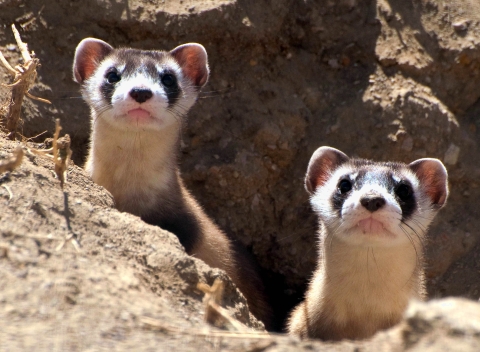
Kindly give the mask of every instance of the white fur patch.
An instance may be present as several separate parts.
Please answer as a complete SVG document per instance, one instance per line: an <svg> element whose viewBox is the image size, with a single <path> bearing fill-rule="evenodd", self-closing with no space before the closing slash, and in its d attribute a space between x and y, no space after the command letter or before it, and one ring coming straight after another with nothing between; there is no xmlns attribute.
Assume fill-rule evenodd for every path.
<svg viewBox="0 0 480 352"><path fill-rule="evenodd" d="M144 129L160 130L173 124L180 123L182 118L195 102L197 97L197 92L188 79L182 73L181 69L174 59L168 57L160 64L156 65L159 75L165 71L174 72L180 89L182 93L175 104L169 107L167 95L163 86L139 67L135 74L130 77L123 77L119 82L115 83L112 98L112 107L108 106L110 102L106 102L100 89L105 80L105 72L110 68L115 66L120 74L124 67L116 65L112 58L105 59L99 66L94 73L85 83L87 93L85 97L92 110L92 116L103 119L117 128L128 130ZM151 90L153 97L142 103L138 103L129 95L134 88L141 88ZM150 114L151 119L140 121L128 117L128 111L138 108L145 110Z"/></svg>
<svg viewBox="0 0 480 352"><path fill-rule="evenodd" d="M95 182L103 186L113 194L118 209L138 215L142 215L155 208L159 201L167 204L170 199L159 199L159 194L168 194L169 189L176 178L178 143L183 118L195 102L198 92L189 80L183 75L178 63L172 58L166 55L156 66L159 76L163 71L174 72L181 92L176 103L169 107L167 95L163 85L148 74L142 67L140 55L135 59L139 60L138 70L133 75L122 77L121 73L124 68L110 57L101 62L93 75L85 82L84 97L91 108L92 128L91 146L85 169ZM106 101L100 89L105 80L105 72L115 66L122 79L115 84L112 96L112 105ZM135 101L129 93L135 88L149 89L153 94L151 98L142 103ZM128 111L139 108L149 112L150 117L141 121L133 119L128 115Z"/></svg>
<svg viewBox="0 0 480 352"><path fill-rule="evenodd" d="M402 210L394 195L379 182L376 182L375 173L381 169L367 171L366 180L360 189L352 189L343 204L340 214L332 205L331 198L337 190L339 180L346 175L353 175L357 172L348 166L342 166L335 171L324 185L318 188L311 198L311 204L326 227L329 234L334 236L353 245L371 247L379 246L384 247L402 245L411 241L418 236L423 237L434 215L429 203L429 199L425 195L415 175L407 169L400 175L393 176L397 180L406 179L411 183L417 203L417 208L412 216L402 222ZM360 202L363 196L376 194L385 200L385 205L375 212L368 211ZM364 227L360 226L362 221L370 218L383 224L383 230L378 232L378 227L375 227L375 233L366 233Z"/></svg>

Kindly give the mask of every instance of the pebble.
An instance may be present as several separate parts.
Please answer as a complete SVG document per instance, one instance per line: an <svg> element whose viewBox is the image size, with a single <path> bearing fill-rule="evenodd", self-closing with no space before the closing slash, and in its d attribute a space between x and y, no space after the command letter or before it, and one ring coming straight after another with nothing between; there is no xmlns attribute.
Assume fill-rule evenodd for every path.
<svg viewBox="0 0 480 352"><path fill-rule="evenodd" d="M455 30L459 32L467 30L469 26L471 21L469 20L462 20L464 21L459 21L452 24L452 25Z"/></svg>
<svg viewBox="0 0 480 352"><path fill-rule="evenodd" d="M451 143L444 155L444 163L450 165L455 165L458 161L459 154L460 152L460 148L454 144L452 143Z"/></svg>

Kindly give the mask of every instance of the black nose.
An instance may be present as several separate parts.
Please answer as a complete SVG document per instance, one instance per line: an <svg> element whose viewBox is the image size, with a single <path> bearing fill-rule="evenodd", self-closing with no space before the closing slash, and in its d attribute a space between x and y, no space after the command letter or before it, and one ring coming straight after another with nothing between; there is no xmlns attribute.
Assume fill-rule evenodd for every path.
<svg viewBox="0 0 480 352"><path fill-rule="evenodd" d="M386 202L384 198L379 196L364 196L360 201L362 205L363 206L368 210L371 212L375 212L376 211L385 205Z"/></svg>
<svg viewBox="0 0 480 352"><path fill-rule="evenodd" d="M148 89L139 88L135 88L131 90L129 94L136 102L141 103L142 103L146 101L152 97L153 95L152 91Z"/></svg>

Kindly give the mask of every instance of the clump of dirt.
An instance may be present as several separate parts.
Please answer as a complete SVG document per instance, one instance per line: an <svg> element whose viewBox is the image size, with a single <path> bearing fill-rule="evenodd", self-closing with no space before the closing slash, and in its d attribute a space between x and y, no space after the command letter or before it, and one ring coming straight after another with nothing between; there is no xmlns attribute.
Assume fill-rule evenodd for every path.
<svg viewBox="0 0 480 352"><path fill-rule="evenodd" d="M69 181L62 192L59 180L55 179L53 161L37 156L28 156L18 168L2 177L0 192L1 221L0 226L0 350L70 351L113 349L117 351L158 349L167 350L198 351L201 347L210 350L244 350L253 351L275 349L289 350L350 351L359 349L393 351L408 345L429 346L433 350L461 343L465 351L474 351L479 342L480 328L474 320L465 319L465 314L476 316L479 305L458 300L414 306L409 309L406 321L389 331L380 333L370 341L361 342L321 343L249 331L231 332L208 328L203 321L202 294L196 288L199 281L210 284L219 277L227 286L222 304L232 316L249 326L258 329L263 328L248 311L245 299L236 289L224 272L207 267L203 262L186 255L175 236L159 228L145 224L138 217L116 211L110 194L90 181L79 167L71 166L68 171ZM11 154L16 143L4 140L0 153L1 158Z"/></svg>
<svg viewBox="0 0 480 352"><path fill-rule="evenodd" d="M263 327L249 313L245 299L239 293L224 272L207 267L204 263L186 254L175 236L157 227L149 226L134 216L116 211L113 207L113 199L109 193L89 180L80 168L71 166L68 172L69 181L62 192L59 180L55 178L53 162L49 158L27 155L21 166L2 177L0 191L2 212L0 229L1 295L3 321L12 323L5 333L9 341L21 341L29 336L53 336L43 348L59 344L68 350L75 346L82 349L94 346L106 336L120 339L132 329L132 324L141 324L142 319L153 318L166 322L166 326L179 329L193 329L202 324L202 292L196 288L199 281L211 285L217 277L227 284L222 305L227 308L230 314L244 324L259 329ZM76 332L76 338L72 342L59 335L57 329L69 329L69 323ZM13 142L5 142L0 151L2 157L12 152ZM28 317L28 329L18 330L16 323ZM27 339L23 348L32 348L36 343Z"/></svg>
<svg viewBox="0 0 480 352"><path fill-rule="evenodd" d="M52 106L27 100L22 110L22 134L29 137L47 130L51 136L57 117L72 138L73 160L80 165L84 160L90 128L87 108L70 76L75 45L86 36L98 37L113 45L167 50L186 42L198 41L207 48L212 77L186 120L182 144L182 173L187 184L213 220L252 252L262 267L277 316L277 330L281 329L286 313L302 299L306 284L316 263L316 221L302 183L310 155L321 145L331 145L352 156L409 162L422 157L437 157L447 165L452 193L447 206L433 223L426 257L429 297L461 296L476 300L480 298L478 275L480 268L480 212L476 201L480 196L479 132L480 128L480 13L475 0L436 1L346 0L317 3L283 0L267 3L250 0L224 1L188 0L155 4L143 0L108 2L93 0L74 2L7 0L0 3L0 47L14 67L21 59L10 30L11 22L21 29L22 37L41 60L39 79L32 92L53 102ZM48 172L27 164L0 182L12 191L12 201L5 188L0 188L3 197L1 223L12 232L2 232L2 241L19 250L22 265L3 255L4 275L16 277L6 288L4 302L16 302L16 290L29 299L13 317L21 322L36 316L31 333L54 331L65 317L65 307L83 323L85 288L91 286L90 271L98 274L101 283L92 288L91 305L96 307L95 294L113 297L98 303L110 332L95 331L98 341L108 336L119 341L134 341L144 335L137 330L144 312L170 311L180 317L178 322L198 326L201 294L195 291L195 282L204 280L211 284L220 271L201 267L201 262L185 256L175 239L159 229L150 228L133 217L115 212L107 192L96 188L76 167L67 188L69 209L74 213L65 212L63 195ZM241 321L255 325L241 296L228 283L226 303ZM58 240L25 238L25 234L67 236L67 218L83 249L78 254L69 241L57 252ZM61 297L54 296L56 278L73 270L74 284L59 284ZM135 297L142 297L133 317L122 320L122 310ZM138 279L137 289L117 280L123 271ZM50 298L45 319L35 302ZM0 67L0 82L9 82L8 73ZM6 102L7 90L0 86L1 104ZM83 332L99 326L94 318ZM168 295L175 303L160 303ZM146 231L141 237L133 229ZM40 163L40 157L26 162ZM42 325L42 319L56 323ZM148 257L158 250L160 256Z"/></svg>

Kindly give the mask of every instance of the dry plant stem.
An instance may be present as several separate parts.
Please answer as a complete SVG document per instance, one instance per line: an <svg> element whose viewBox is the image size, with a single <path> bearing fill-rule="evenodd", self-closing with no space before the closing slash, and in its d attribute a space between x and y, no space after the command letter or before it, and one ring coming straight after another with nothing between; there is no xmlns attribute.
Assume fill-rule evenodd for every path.
<svg viewBox="0 0 480 352"><path fill-rule="evenodd" d="M48 132L46 130L34 136L30 137L28 137L28 138L20 134L21 138L22 138L22 142L25 144L27 142L37 138L38 137Z"/></svg>
<svg viewBox="0 0 480 352"><path fill-rule="evenodd" d="M7 172L11 172L15 169L21 164L23 157L24 153L22 149L19 147L17 147L9 158L5 160L0 162L0 173Z"/></svg>
<svg viewBox="0 0 480 352"><path fill-rule="evenodd" d="M17 71L13 68L12 67L8 62L2 53L0 51L0 60L4 66L11 74L15 76L17 73Z"/></svg>
<svg viewBox="0 0 480 352"><path fill-rule="evenodd" d="M57 177L60 181L62 190L66 181L66 173L70 160L72 154L72 150L70 149L71 141L69 135L67 134L63 137L59 138L60 131L62 128L60 125L60 120L56 118L56 126L54 136L52 140L52 148L47 150L27 149L30 154L36 155L40 155L48 157L53 159L55 173ZM51 152L53 153L53 155L47 154Z"/></svg>
<svg viewBox="0 0 480 352"><path fill-rule="evenodd" d="M58 252L59 251L64 247L67 242L71 242L73 246L77 252L80 252L80 246L73 234L68 234L56 248L55 250Z"/></svg>
<svg viewBox="0 0 480 352"><path fill-rule="evenodd" d="M269 333L262 332L248 331L242 332L228 331L208 329L186 329L183 327L177 327L166 324L163 322L156 319L145 316L141 316L140 321L144 326L150 329L160 331L181 334L185 334L198 336L211 337L219 337L240 338L244 338L267 339L272 337Z"/></svg>
<svg viewBox="0 0 480 352"><path fill-rule="evenodd" d="M7 191L9 195L9 200L8 198L9 202L13 197L13 195L11 191L7 185L2 185L3 188L7 190L5 191Z"/></svg>
<svg viewBox="0 0 480 352"><path fill-rule="evenodd" d="M21 53L24 63L23 65L18 65L13 69L0 51L0 61L14 77L14 83L8 86L12 88L12 98L6 120L6 129L10 134L10 139L15 139L17 127L20 116L22 103L25 95L33 99L51 104L48 100L36 97L30 94L29 90L35 81L37 74L36 70L40 60L34 57L34 53L30 54L26 43L22 42L20 35L14 25L12 25L12 30Z"/></svg>
<svg viewBox="0 0 480 352"><path fill-rule="evenodd" d="M197 288L202 291L205 295L203 301L205 308L204 321L212 325L222 326L224 323L215 310L211 308L211 303L219 304L221 302L223 295L224 285L222 281L218 279L216 279L211 287L204 283L198 283Z"/></svg>
<svg viewBox="0 0 480 352"><path fill-rule="evenodd" d="M70 148L71 141L69 135L67 134L63 137L59 138L60 132L62 128L60 124L60 120L56 118L56 125L54 135L52 141L52 149L44 150L31 149L27 148L27 152L32 155L37 155L44 156L52 160L53 160L55 173L61 184L62 190L66 181L66 173L70 160L73 151ZM63 249L65 245L69 242L71 243L76 251L80 253L80 246L74 234L70 233L65 236L56 248L57 252ZM68 217L66 215L68 227ZM68 208L64 211L68 212ZM54 155L49 154L50 152Z"/></svg>
<svg viewBox="0 0 480 352"><path fill-rule="evenodd" d="M27 234L23 233L15 232L3 226L0 226L0 233L8 234L7 235L7 237L18 237L25 238L38 239L47 240L58 241L62 241L66 240L64 238L54 237L52 233L47 234L47 235L39 233L29 233Z"/></svg>
<svg viewBox="0 0 480 352"><path fill-rule="evenodd" d="M53 154L55 166L55 171L61 183L62 190L66 179L66 173L70 159L72 154L72 150L70 148L71 141L69 135L67 134L63 137L59 139L59 135L61 128L59 119L56 119L56 130L54 135L53 144Z"/></svg>
<svg viewBox="0 0 480 352"><path fill-rule="evenodd" d="M32 59L28 51L28 49L27 44L22 41L19 33L14 24L12 24L12 30L14 34L17 44L20 50L22 56L25 61L25 62L30 61Z"/></svg>
<svg viewBox="0 0 480 352"><path fill-rule="evenodd" d="M248 328L235 319L231 317L225 309L220 306L222 298L223 298L224 284L220 279L216 279L211 287L204 283L198 283L197 288L205 293L203 300L205 307L205 322L206 322L212 325L221 326L227 325L236 331L243 332L249 332Z"/></svg>

